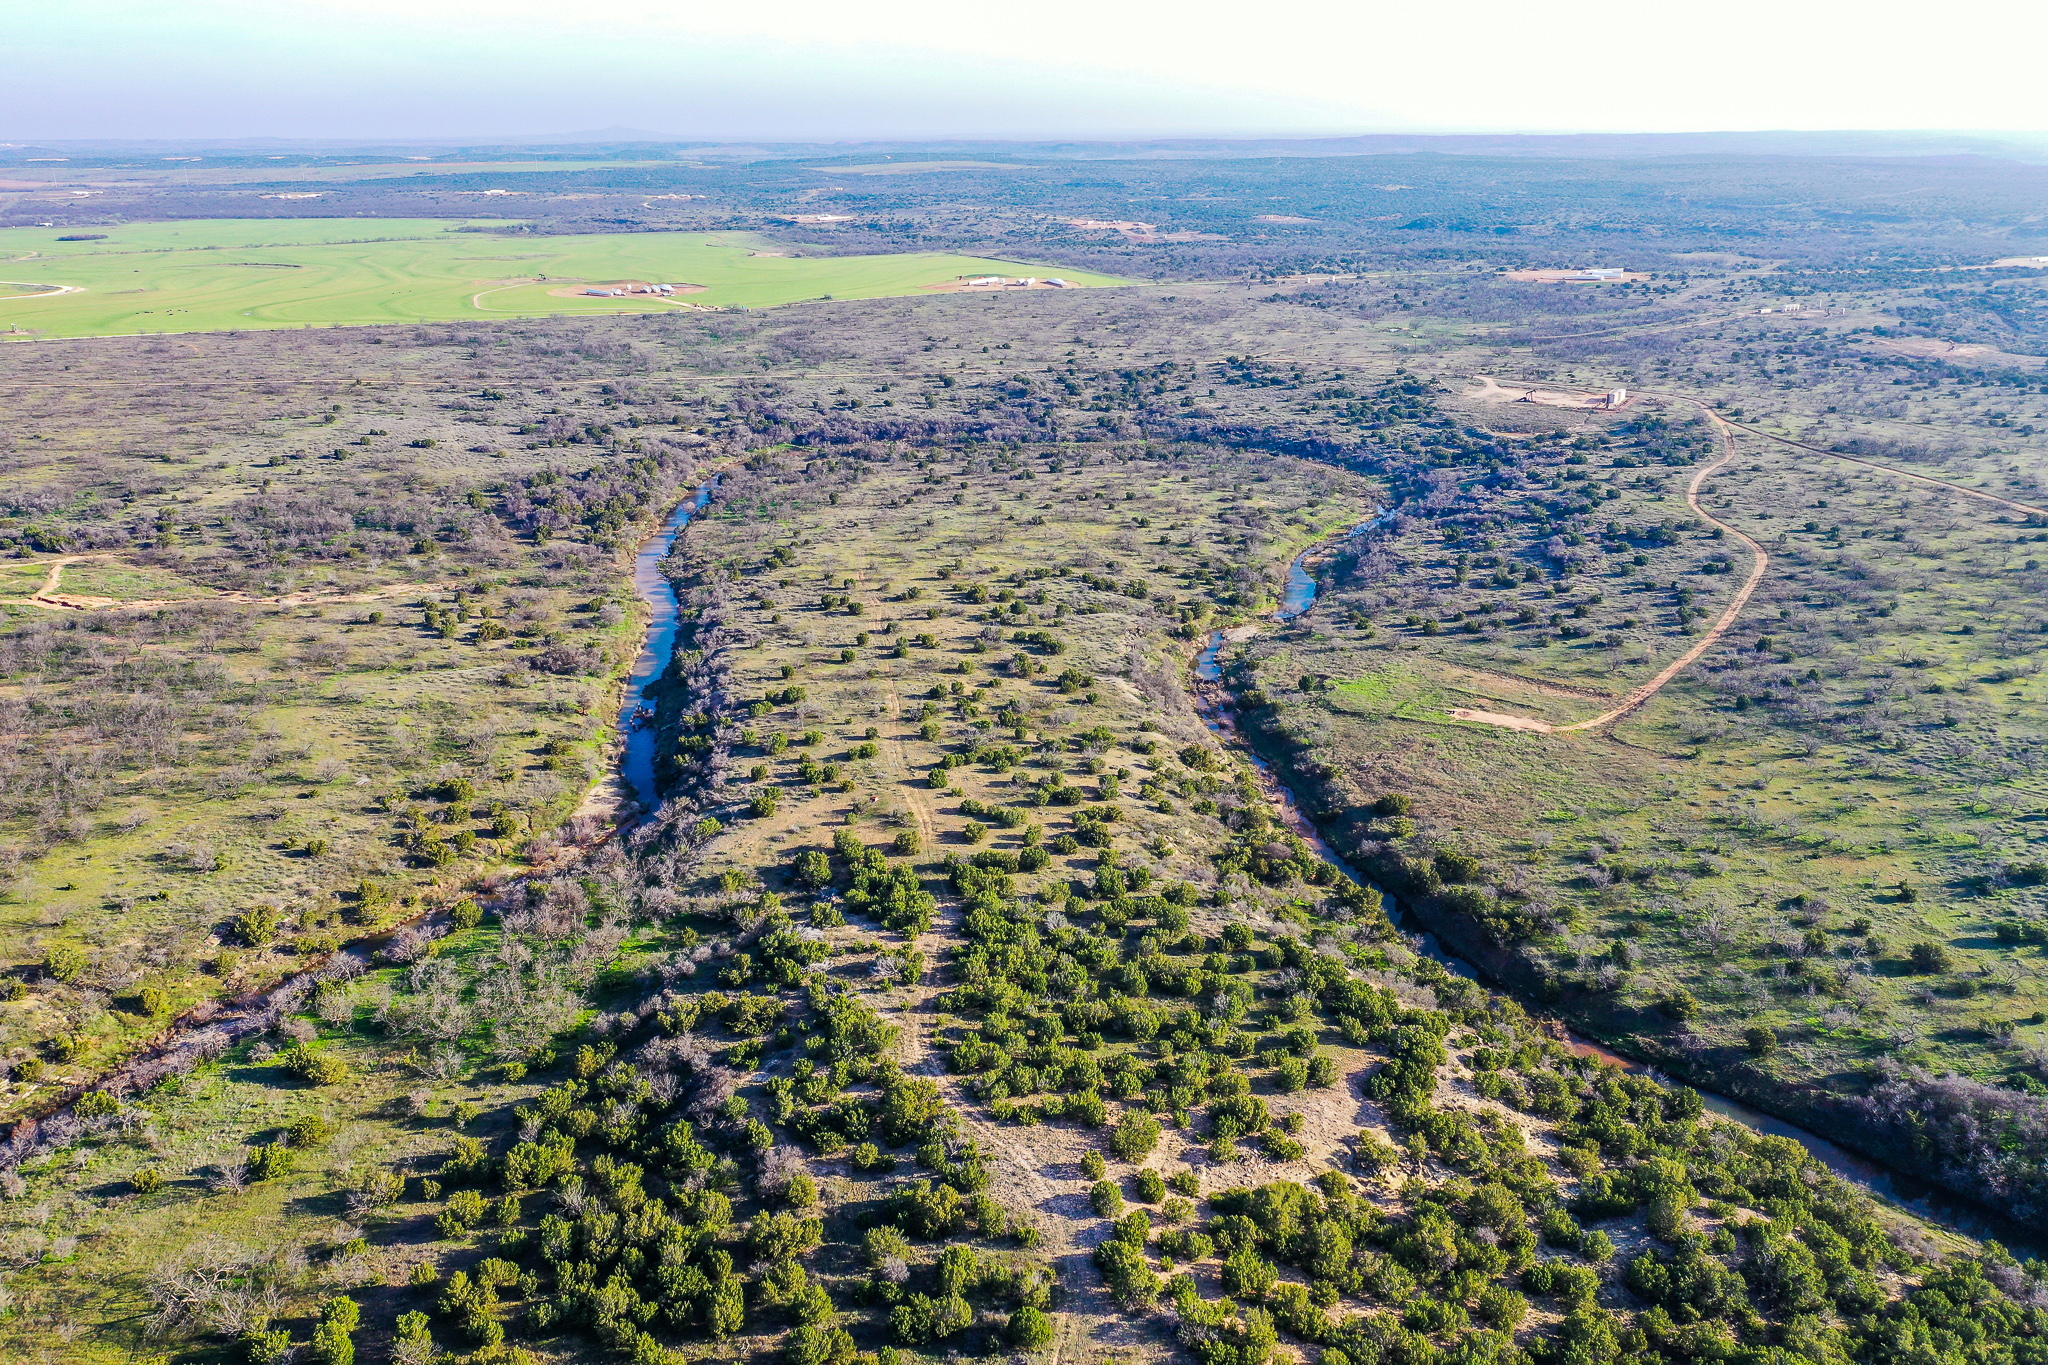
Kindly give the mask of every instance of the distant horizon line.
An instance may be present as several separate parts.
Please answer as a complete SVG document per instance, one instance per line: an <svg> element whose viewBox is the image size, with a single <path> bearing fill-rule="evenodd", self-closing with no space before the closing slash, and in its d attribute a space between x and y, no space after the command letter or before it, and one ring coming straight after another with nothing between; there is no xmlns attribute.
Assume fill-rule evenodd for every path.
<svg viewBox="0 0 2048 1365"><path fill-rule="evenodd" d="M1950 129L1704 129L1680 131L1424 129L1269 133L1247 132L1004 136L1000 135L708 138L620 126L552 133L378 135L223 135L180 137L49 138L17 135L0 136L0 159L25 151L152 149L250 149L366 151L390 147L435 148L459 151L638 146L710 153L752 149L812 153L864 150L976 149L1061 150L1137 148L1192 151L1273 148L1329 148L1348 143L1503 143L1616 142L1646 144L1711 143L1936 143L1998 146L2048 144L2048 130Z"/></svg>

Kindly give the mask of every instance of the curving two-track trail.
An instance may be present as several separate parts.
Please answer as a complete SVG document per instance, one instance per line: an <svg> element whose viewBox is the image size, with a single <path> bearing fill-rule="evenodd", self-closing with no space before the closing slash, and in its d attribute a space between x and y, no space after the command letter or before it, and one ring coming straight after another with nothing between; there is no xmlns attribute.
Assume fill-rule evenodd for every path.
<svg viewBox="0 0 2048 1365"><path fill-rule="evenodd" d="M237 591L220 592L211 597L176 599L124 599L59 592L65 567L77 562L114 562L117 557L109 553L68 554L45 562L50 566L44 582L31 596L23 598L0 598L0 604L29 606L51 611L89 611L142 610L213 603L284 606L350 604L445 590L446 584L427 582L399 583L352 593L299 592L275 596L259 596Z"/></svg>
<svg viewBox="0 0 2048 1365"><path fill-rule="evenodd" d="M1724 419L1702 400L1680 395L1654 395L1692 404L1713 424L1725 448L1722 456L1696 473L1686 491L1687 503L1698 516L1740 540L1752 552L1753 562L1747 578L1712 629L1698 642L1651 679L1628 693L1616 707L1592 718L1568 724L1557 724L1533 718L1466 708L1452 708L1448 713L1458 719L1533 733L1562 733L1605 728L1637 709L1717 643L1738 620L1767 569L1770 556L1754 538L1709 513L1697 498L1704 481L1735 458L1737 452L1734 437L1736 431L1924 485L1941 489L2032 516L2048 517L2048 509L2017 502L1972 488L1817 447Z"/></svg>
<svg viewBox="0 0 2048 1365"><path fill-rule="evenodd" d="M1742 541L1753 553L1753 562L1747 578L1715 624L1704 637L1648 681L1629 692L1615 708L1584 721L1560 725L1536 719L1454 707L1449 713L1460 719L1531 732L1551 733L1592 730L1611 724L1641 706L1719 641L1737 621L1762 579L1770 560L1767 552L1756 540L1737 528L1713 516L1699 501L1698 494L1705 480L1737 456L1733 428L1717 414L1698 400L1691 400L1715 427L1725 449L1721 457L1698 471L1687 486L1687 503L1697 515Z"/></svg>

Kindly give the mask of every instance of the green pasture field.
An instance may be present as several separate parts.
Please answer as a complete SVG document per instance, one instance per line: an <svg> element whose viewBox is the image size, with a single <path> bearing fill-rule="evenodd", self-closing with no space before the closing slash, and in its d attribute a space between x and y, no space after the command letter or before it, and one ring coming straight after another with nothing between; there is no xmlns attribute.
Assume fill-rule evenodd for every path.
<svg viewBox="0 0 2048 1365"><path fill-rule="evenodd" d="M52 228L0 230L0 286L68 287L77 292L0 299L0 333L64 337L674 311L694 307L765 307L818 298L872 298L913 294L968 274L1057 275L1083 286L1124 284L1112 276L940 253L827 258L762 255L766 242L744 233L612 234L514 238L469 231L442 219L203 220L129 225L91 242L59 242ZM556 296L552 290L632 281L703 286L676 298Z"/></svg>

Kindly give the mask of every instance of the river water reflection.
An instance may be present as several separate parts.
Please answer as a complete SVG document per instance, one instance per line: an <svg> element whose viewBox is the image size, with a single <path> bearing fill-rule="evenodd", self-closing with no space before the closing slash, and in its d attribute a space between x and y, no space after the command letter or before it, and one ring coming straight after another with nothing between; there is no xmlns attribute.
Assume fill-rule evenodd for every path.
<svg viewBox="0 0 2048 1365"><path fill-rule="evenodd" d="M624 746L620 762L622 776L645 812L654 812L660 805L654 770L656 731L644 699L645 688L664 673L674 653L679 623L679 603L672 584L659 567L671 552L678 534L709 501L716 479L703 485L677 508L663 528L643 545L635 560L633 582L635 593L648 605L651 614L646 641L625 686L618 723Z"/></svg>

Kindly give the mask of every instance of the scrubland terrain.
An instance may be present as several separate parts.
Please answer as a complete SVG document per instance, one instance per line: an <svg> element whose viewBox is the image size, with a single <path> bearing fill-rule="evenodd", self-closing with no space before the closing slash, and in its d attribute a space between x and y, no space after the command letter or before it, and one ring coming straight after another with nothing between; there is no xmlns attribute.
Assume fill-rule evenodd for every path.
<svg viewBox="0 0 2048 1365"><path fill-rule="evenodd" d="M1764 346L1765 317L1663 342L1647 365L1640 334L1556 347L1609 349L1600 361L1472 356L1466 374L1541 375L1595 389L1621 375L1646 386L1623 411L1589 418L1495 396L1448 371L1407 417L1422 439L1371 464L1384 476L1404 467L1418 497L1331 567L1331 593L1291 638L1259 645L1243 679L1273 705L1252 719L1290 764L1341 842L1488 969L1624 1047L2033 1219L2041 1215L2038 781L2041 515L2041 379L2012 357L1935 365L1886 347L1867 295L1819 326L1788 323ZM1603 714L1700 640L1756 566L1756 548L1769 562L1729 631L1648 703L1590 736L1503 729L1504 717L1568 726ZM1724 448L1694 399L1730 417L1733 457L1700 480L1698 515L1683 492ZM1717 366L1737 361L1780 381L1739 396ZM1478 424L1501 439L1486 445L1427 436L1441 425Z"/></svg>
<svg viewBox="0 0 2048 1365"><path fill-rule="evenodd" d="M2025 1125L2019 1098L2039 1082L2035 773L2039 755L2037 563L2023 521L1947 491L1901 491L1901 479L1742 437L1736 462L1705 482L1702 504L1767 547L1771 566L1731 631L1650 702L1595 734L1542 734L1503 728L1508 716L1567 724L1602 714L1714 620L1753 556L1694 516L1671 516L1675 475L1646 453L1668 439L1640 415L1586 451L1531 442L1512 484L1472 491L1424 529L1396 524L1331 574L1343 587L1292 633L1257 647L1247 678L1270 704L1257 723L1277 743L1309 749L1322 803L1389 885L1443 905L1458 941L1549 1001L1718 1087L1767 1098L1792 1080L1814 1105L1852 1093L1827 1126L1882 1146L1916 1141L1901 1110L1960 1104ZM2019 1199L2031 1186L2024 1146L1978 1173ZM2003 1092L1929 1078L1956 1070L2009 1083ZM1585 506L1599 510L1561 527L1540 506ZM1943 1161L1940 1145L1918 1138L1921 1159Z"/></svg>
<svg viewBox="0 0 2048 1365"><path fill-rule="evenodd" d="M132 343L94 355L40 353L13 371L9 541L20 581L7 602L6 905L12 1000L0 1029L15 1064L4 1102L14 1118L100 1071L190 1011L201 1016L352 939L454 901L463 876L549 834L580 802L602 753L597 734L609 675L638 649L637 607L617 568L637 529L690 482L705 457L688 396L620 412L624 383L576 372L584 357L525 353L506 372L550 373L563 382L508 395L474 383L469 348L453 336L386 351L373 344Z"/></svg>
<svg viewBox="0 0 2048 1365"><path fill-rule="evenodd" d="M1428 252L1112 292L810 304L764 316L665 317L32 345L12 351L3 483L9 987L0 1353L26 1360L874 1360L1678 1361L2033 1360L2048 1329L2040 1267L1843 1184L1795 1143L1712 1118L1687 1082L1735 1093L2039 1227L2044 1101L2037 801L2042 390L2027 274L1836 271L1820 315L1780 312L1819 285L1757 254L1697 255L1615 288L1510 282L1499 254L1434 226ZM615 691L646 617L628 589L631 550L693 488L717 481L668 562L684 629L654 702L662 809L619 809L607 785ZM1276 808L1253 756L1271 760L1333 848L1485 974L1449 972ZM1619 410L1502 402L1486 378L1633 395ZM1720 624L1757 567L1770 560L1722 635L1642 705L1580 732ZM1305 550L1323 589L1307 615L1273 622L1287 565ZM1624 1074L1573 1041L1567 1023L1666 1073ZM1220 630L1223 679L1197 696L1189 666ZM1994 352L1893 345L1938 327Z"/></svg>

